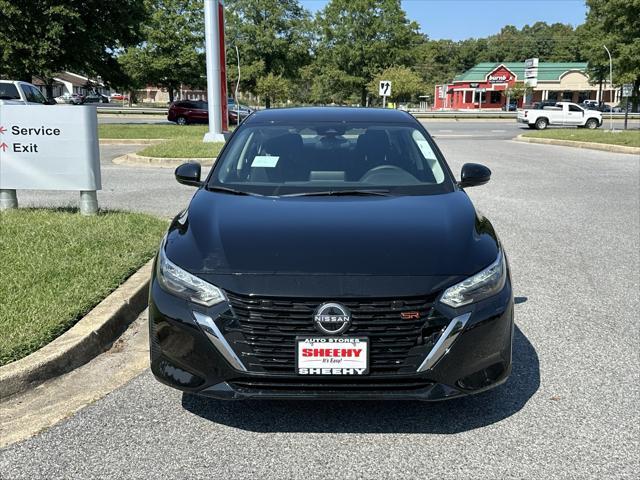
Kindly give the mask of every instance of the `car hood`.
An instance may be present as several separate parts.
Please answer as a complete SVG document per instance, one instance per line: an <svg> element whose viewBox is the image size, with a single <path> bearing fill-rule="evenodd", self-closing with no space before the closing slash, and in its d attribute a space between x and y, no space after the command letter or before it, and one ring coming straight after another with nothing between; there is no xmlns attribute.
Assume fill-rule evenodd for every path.
<svg viewBox="0 0 640 480"><path fill-rule="evenodd" d="M472 275L496 259L498 248L497 238L489 221L478 215L466 193L461 191L438 195L386 197L297 197L281 198L242 196L211 192L201 189L195 194L183 223L174 221L167 236L166 251L168 258L181 267L195 274L223 275L254 274L301 276L333 275L360 276L439 276L448 278Z"/></svg>

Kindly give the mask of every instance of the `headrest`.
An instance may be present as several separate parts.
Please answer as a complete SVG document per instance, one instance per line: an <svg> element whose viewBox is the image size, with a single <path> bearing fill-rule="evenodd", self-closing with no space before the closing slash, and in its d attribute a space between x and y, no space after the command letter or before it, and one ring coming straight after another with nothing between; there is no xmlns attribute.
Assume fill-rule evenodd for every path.
<svg viewBox="0 0 640 480"><path fill-rule="evenodd" d="M390 144L388 136L386 132L382 130L370 130L359 136L357 143L357 147L368 152L376 152L384 154L389 150Z"/></svg>
<svg viewBox="0 0 640 480"><path fill-rule="evenodd" d="M290 133L271 138L263 143L263 147L264 153L268 153L273 155L282 156L290 155L292 154L297 155L303 146L303 142L301 136L298 134Z"/></svg>

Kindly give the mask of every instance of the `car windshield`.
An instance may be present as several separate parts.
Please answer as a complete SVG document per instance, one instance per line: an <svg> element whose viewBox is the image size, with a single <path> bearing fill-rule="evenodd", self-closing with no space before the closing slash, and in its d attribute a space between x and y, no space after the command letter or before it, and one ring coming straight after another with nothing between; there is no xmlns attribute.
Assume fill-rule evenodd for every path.
<svg viewBox="0 0 640 480"><path fill-rule="evenodd" d="M241 104L238 104L234 102L229 102L228 104L228 108L231 109L237 110L238 109L243 110L247 110L250 108L245 105Z"/></svg>
<svg viewBox="0 0 640 480"><path fill-rule="evenodd" d="M20 96L17 89L15 85L8 83L0 83L0 99L5 100L20 100Z"/></svg>
<svg viewBox="0 0 640 480"><path fill-rule="evenodd" d="M409 124L370 124L339 122L308 125L248 124L241 127L224 150L209 178L208 188L224 187L240 193L274 196L293 195L380 195L384 194L417 195L444 193L453 190L453 183L442 158L432 140L420 129Z"/></svg>

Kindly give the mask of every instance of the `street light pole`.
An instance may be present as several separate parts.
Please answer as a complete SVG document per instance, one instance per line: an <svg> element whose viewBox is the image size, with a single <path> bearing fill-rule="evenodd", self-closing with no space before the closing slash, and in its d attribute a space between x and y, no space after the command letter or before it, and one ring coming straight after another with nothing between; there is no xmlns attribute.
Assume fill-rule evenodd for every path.
<svg viewBox="0 0 640 480"><path fill-rule="evenodd" d="M218 12L219 0L204 0L205 41L206 59L207 87L209 131L205 134L203 142L225 142L222 130L221 80L220 55L220 37Z"/></svg>
<svg viewBox="0 0 640 480"><path fill-rule="evenodd" d="M241 125L240 124L240 106L238 102L238 97L241 75L241 70L239 50L238 46L236 44L235 48L237 56L238 77L235 90L235 99L237 115L237 126Z"/></svg>
<svg viewBox="0 0 640 480"><path fill-rule="evenodd" d="M607 53L609 57L610 63L610 101L613 105L613 91L612 70L612 57L610 52L607 47L603 45L603 46ZM610 109L610 130L613 131L613 107L611 104Z"/></svg>

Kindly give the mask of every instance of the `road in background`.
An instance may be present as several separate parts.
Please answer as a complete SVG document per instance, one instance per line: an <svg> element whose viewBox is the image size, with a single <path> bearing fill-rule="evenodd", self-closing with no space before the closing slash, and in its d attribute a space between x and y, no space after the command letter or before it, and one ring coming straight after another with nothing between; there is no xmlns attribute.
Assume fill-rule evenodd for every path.
<svg viewBox="0 0 640 480"><path fill-rule="evenodd" d="M638 342L640 228L638 215L640 170L637 156L508 141L483 142L463 136L437 139L456 175L464 162L482 162L494 171L489 185L467 189L479 209L490 218L504 243L511 265L517 306L513 374L506 384L486 394L437 404L365 402L225 402L193 398L162 385L146 373L41 435L0 451L0 478L272 478L519 478L636 478L640 465L637 453L639 446L638 400L640 396ZM133 147L103 147L103 191L98 194L102 208L122 208L169 216L185 207L194 190L174 182L172 169L134 168L109 164L111 157ZM23 204L77 202L77 194L18 193ZM473 127L463 123L454 133Z"/></svg>
<svg viewBox="0 0 640 480"><path fill-rule="evenodd" d="M510 139L529 130L525 125L519 124L513 119L460 120L452 119L421 119L422 123L432 136L440 138L452 138L497 139ZM165 119L167 117L134 115L122 116L99 115L97 120L102 124L173 124ZM629 120L629 129L640 129L640 120ZM614 120L614 128L623 129L624 121Z"/></svg>
<svg viewBox="0 0 640 480"><path fill-rule="evenodd" d="M122 155L140 150L146 146L138 145L105 145L100 147L101 155L102 190L98 192L98 201L101 209L109 209L139 211L149 213L163 217L171 218L187 205L195 190L179 184L175 181L172 168L133 167L113 164L111 160ZM20 207L37 206L77 206L79 201L79 194L75 192L49 192L19 191L17 195ZM206 164L203 175L208 172Z"/></svg>
<svg viewBox="0 0 640 480"><path fill-rule="evenodd" d="M174 124L167 120L166 116L150 115L104 115L100 114L98 117L98 123L101 124Z"/></svg>

